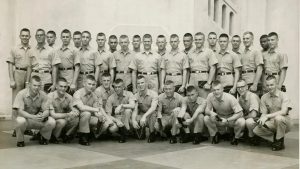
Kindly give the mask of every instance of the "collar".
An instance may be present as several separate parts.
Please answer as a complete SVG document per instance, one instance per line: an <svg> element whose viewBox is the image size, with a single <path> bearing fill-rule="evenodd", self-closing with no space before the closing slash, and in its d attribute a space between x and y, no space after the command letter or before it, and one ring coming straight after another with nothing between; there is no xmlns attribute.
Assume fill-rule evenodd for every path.
<svg viewBox="0 0 300 169"><path fill-rule="evenodd" d="M217 47L216 46L212 47L209 46L209 48L215 52L217 52Z"/></svg>
<svg viewBox="0 0 300 169"><path fill-rule="evenodd" d="M89 45L85 47L81 46L79 50L90 50L91 49L90 45Z"/></svg>
<svg viewBox="0 0 300 169"><path fill-rule="evenodd" d="M268 52L269 53L277 53L278 49L278 47L274 48L273 50L269 49Z"/></svg>
<svg viewBox="0 0 300 169"><path fill-rule="evenodd" d="M232 50L233 52L237 54L241 54L241 52L240 48L236 51Z"/></svg>
<svg viewBox="0 0 300 169"><path fill-rule="evenodd" d="M225 98L224 94L225 94L223 91L222 96L220 100L214 96L214 100L219 102L223 102L224 100L224 96Z"/></svg>
<svg viewBox="0 0 300 169"><path fill-rule="evenodd" d="M120 53L126 56L126 55L131 53L131 51L129 50L125 52L126 51L120 50Z"/></svg>
<svg viewBox="0 0 300 169"><path fill-rule="evenodd" d="M41 50L49 48L49 46L48 46L45 44L41 47L37 45L36 48L37 50Z"/></svg>
<svg viewBox="0 0 300 169"><path fill-rule="evenodd" d="M100 50L98 49L97 51L101 54L106 52L107 50L104 48Z"/></svg>
<svg viewBox="0 0 300 169"><path fill-rule="evenodd" d="M167 99L172 100L170 99L175 99L175 91L172 97L167 97L167 96L164 92L164 98Z"/></svg>
<svg viewBox="0 0 300 169"><path fill-rule="evenodd" d="M54 91L53 96L54 99L57 100L55 99L64 100L67 98L66 93L62 98L60 97L59 96L57 91Z"/></svg>
<svg viewBox="0 0 300 169"><path fill-rule="evenodd" d="M269 91L269 96L272 97L279 97L279 93L280 93L278 89L276 89L275 94L276 95L272 95Z"/></svg>
<svg viewBox="0 0 300 169"><path fill-rule="evenodd" d="M204 47L202 46L200 49L196 48L192 51L195 53L200 53L204 51Z"/></svg>
<svg viewBox="0 0 300 169"><path fill-rule="evenodd" d="M171 50L169 53L173 55L173 56L179 53L179 49L177 47L177 49L173 51Z"/></svg>
<svg viewBox="0 0 300 169"><path fill-rule="evenodd" d="M245 52L249 50L250 51L254 50L253 49L253 45L252 45L247 49L246 47L244 50Z"/></svg>
<svg viewBox="0 0 300 169"><path fill-rule="evenodd" d="M30 93L28 88L27 88L25 96L28 98L28 97L33 99L34 100L36 100L38 97L39 99L40 93L39 91L38 94L33 98L30 96Z"/></svg>
<svg viewBox="0 0 300 169"><path fill-rule="evenodd" d="M152 54L153 54L152 50L146 51L144 50L142 53L147 55Z"/></svg>
<svg viewBox="0 0 300 169"><path fill-rule="evenodd" d="M83 92L84 92L83 96L91 96L93 92L89 93L87 92L85 88L83 88Z"/></svg>
<svg viewBox="0 0 300 169"><path fill-rule="evenodd" d="M228 48L227 48L223 54L222 54L220 49L219 54L223 55L231 53L230 52Z"/></svg>
<svg viewBox="0 0 300 169"><path fill-rule="evenodd" d="M149 96L150 94L150 92L147 88L146 91L145 95L141 95L140 91L138 94L140 97L143 96Z"/></svg>
<svg viewBox="0 0 300 169"><path fill-rule="evenodd" d="M162 51L157 51L157 52L159 55L164 56L166 52L166 50Z"/></svg>
<svg viewBox="0 0 300 169"><path fill-rule="evenodd" d="M70 45L69 45L65 47L63 46L59 49L63 51L64 51L68 49L70 49Z"/></svg>
<svg viewBox="0 0 300 169"><path fill-rule="evenodd" d="M19 44L18 47L20 49L26 49L24 50L29 49L31 48L31 45L26 46L26 47L21 44Z"/></svg>

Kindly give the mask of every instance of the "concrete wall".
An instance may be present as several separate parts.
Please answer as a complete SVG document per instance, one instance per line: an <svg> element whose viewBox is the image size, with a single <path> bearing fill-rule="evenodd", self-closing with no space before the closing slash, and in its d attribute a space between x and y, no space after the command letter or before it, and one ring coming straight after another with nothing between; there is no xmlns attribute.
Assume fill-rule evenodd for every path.
<svg viewBox="0 0 300 169"><path fill-rule="evenodd" d="M32 36L37 28L43 28L46 30L53 30L59 33L62 29L67 28L73 31L80 30L78 31L89 30L92 34L92 46L96 46L95 37L96 33L101 32L119 35L123 33L130 35L150 33L155 37L159 34L164 34L168 36L173 33L177 33L181 38L185 32L195 33L201 31L206 34L211 31L215 31L219 33L228 32L228 29L223 30L219 23L215 23L210 15L208 17L208 0L128 0L51 0L28 0L24 1L20 0L0 0L0 9L1 13L0 18L0 39L1 53L0 72L1 77L0 84L2 90L0 96L0 116L4 114L10 114L9 107L11 104L7 70L7 65L5 61L11 47L19 43L18 35L21 28L26 27L32 30ZM258 39L261 34L276 30L280 35L280 46L287 51L289 58L289 64L288 75L286 81L288 92L294 104L295 110L294 118L299 118L299 83L295 81L299 76L298 64L299 62L299 27L298 17L299 15L298 0L219 0L219 5L226 4L232 7L236 11L233 34L240 34L247 30L253 31L255 35L255 46L259 47ZM32 37L31 44L35 45L34 37ZM59 38L56 43L60 44ZM183 48L182 42L180 47Z"/></svg>

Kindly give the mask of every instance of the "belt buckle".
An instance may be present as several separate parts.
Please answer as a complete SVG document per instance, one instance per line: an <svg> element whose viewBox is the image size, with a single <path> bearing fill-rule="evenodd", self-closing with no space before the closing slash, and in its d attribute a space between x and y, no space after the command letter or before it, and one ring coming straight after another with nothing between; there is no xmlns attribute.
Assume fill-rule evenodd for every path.
<svg viewBox="0 0 300 169"><path fill-rule="evenodd" d="M147 75L151 75L151 72L146 72Z"/></svg>
<svg viewBox="0 0 300 169"><path fill-rule="evenodd" d="M227 73L223 72L219 74L222 76L227 75L225 74Z"/></svg>

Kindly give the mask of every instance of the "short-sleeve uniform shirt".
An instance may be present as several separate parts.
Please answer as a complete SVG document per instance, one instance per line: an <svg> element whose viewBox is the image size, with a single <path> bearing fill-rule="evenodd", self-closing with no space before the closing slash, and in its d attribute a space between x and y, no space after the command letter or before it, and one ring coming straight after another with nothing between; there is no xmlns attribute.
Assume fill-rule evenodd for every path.
<svg viewBox="0 0 300 169"><path fill-rule="evenodd" d="M96 96L95 92L91 92L91 93L86 92L85 88L81 88L74 93L73 98L73 104L71 105L75 106L80 105L84 105L96 108L102 107L102 100Z"/></svg>
<svg viewBox="0 0 300 169"><path fill-rule="evenodd" d="M80 71L83 72L88 72L95 71L95 68L100 65L102 65L102 61L103 62L98 52L90 47L90 46L85 47L81 47L79 50L80 62Z"/></svg>
<svg viewBox="0 0 300 169"><path fill-rule="evenodd" d="M42 46L44 47L40 47L36 46L33 50L34 50L34 56L32 59L32 69L36 71L52 71L52 66L56 65L61 63L61 61L60 57L56 56L54 51L53 48L50 47L46 45Z"/></svg>
<svg viewBox="0 0 300 169"><path fill-rule="evenodd" d="M113 109L114 109L121 104L128 104L132 101L135 101L136 100L134 96L131 92L127 91L124 90L122 95L120 96L119 96L115 93L114 93L110 96L109 97L106 104L106 108L105 109L108 114L112 114L113 113Z"/></svg>
<svg viewBox="0 0 300 169"><path fill-rule="evenodd" d="M114 60L113 57L112 53L104 49L100 51L98 49L98 53L99 53L101 60L102 58L103 64L101 66L101 72L105 71L109 71L111 69L115 68L116 66L115 58Z"/></svg>
<svg viewBox="0 0 300 169"><path fill-rule="evenodd" d="M150 51L149 52L143 51L144 52L137 53L128 67L139 72L148 72L146 73L154 72L158 72L160 69L161 60L159 55L157 53Z"/></svg>
<svg viewBox="0 0 300 169"><path fill-rule="evenodd" d="M21 45L18 45L11 50L10 55L7 59L7 63L11 63L12 64L16 67L21 68L27 68L29 65L29 58L32 58L34 54L32 49L31 46L25 47L20 44Z"/></svg>
<svg viewBox="0 0 300 169"><path fill-rule="evenodd" d="M265 73L276 73L280 72L281 69L289 67L288 66L288 58L286 54L282 52L278 49L276 48L274 51L270 51L270 49L268 52L264 52L263 55L264 67Z"/></svg>
<svg viewBox="0 0 300 169"><path fill-rule="evenodd" d="M163 69L167 72L165 73L182 73L184 69L188 69L190 67L189 64L188 58L186 54L177 50L178 51L171 51L166 54L162 60L161 65L161 69Z"/></svg>
<svg viewBox="0 0 300 169"><path fill-rule="evenodd" d="M207 109L209 110L213 110L221 117L227 118L232 116L233 114L241 112L243 110L241 106L239 104L236 98L230 94L224 92L220 100L219 99L215 97L213 93L210 93L207 98Z"/></svg>
<svg viewBox="0 0 300 169"><path fill-rule="evenodd" d="M14 108L23 110L30 114L35 115L48 109L49 109L48 100L46 93L42 91L39 91L37 95L34 97L30 96L28 87L25 89L21 90L17 95L14 102L13 107Z"/></svg>
<svg viewBox="0 0 300 169"><path fill-rule="evenodd" d="M131 51L130 50L126 52L124 52L121 50L114 52L113 55L114 59L116 63L116 71L123 71L127 72L131 71L129 70L129 66L131 62L134 58L135 54Z"/></svg>
<svg viewBox="0 0 300 169"><path fill-rule="evenodd" d="M101 98L103 104L103 108L105 108L108 97L112 95L114 92L114 91L113 87L110 87L109 90L106 90L102 85L100 86L97 88L96 88L95 92L98 97Z"/></svg>
<svg viewBox="0 0 300 169"><path fill-rule="evenodd" d="M155 103L158 104L158 95L155 91L148 89L145 94L146 95L142 95L139 93L137 93L134 95L137 101L138 105L138 112L141 113L146 113L151 106L151 105Z"/></svg>
<svg viewBox="0 0 300 169"><path fill-rule="evenodd" d="M59 58L60 58L61 62L58 67L61 69L73 68L70 70L59 70L59 76L62 77L66 78L67 81L69 85L70 85L73 79L74 71L74 66L76 65L80 65L80 59L78 54L78 50L73 47L70 46L70 45L66 47L61 47L56 50L55 53Z"/></svg>
<svg viewBox="0 0 300 169"><path fill-rule="evenodd" d="M187 106L186 112L192 116L193 116L193 115L198 108L199 107L201 111L199 112L204 112L207 104L206 99L202 98L203 97L198 97L196 101L194 102L189 101L188 98L189 97L184 97L184 101Z"/></svg>
<svg viewBox="0 0 300 169"><path fill-rule="evenodd" d="M281 110L284 108L292 109L292 106L290 100L287 96L285 92L282 92L278 90L277 91L275 95L272 95L269 93L264 94L261 99L260 110L262 114L270 114Z"/></svg>
<svg viewBox="0 0 300 169"><path fill-rule="evenodd" d="M259 114L259 107L260 101L259 97L255 94L249 91L248 91L245 96L246 97L240 96L239 98L239 100L238 98L239 103L243 109L244 116L250 115L248 114L251 113L252 109L253 110L257 111Z"/></svg>
<svg viewBox="0 0 300 169"><path fill-rule="evenodd" d="M262 55L260 51L256 50L253 49L253 46L252 46L247 49L245 47L245 50L241 53L241 57L242 71L247 71L252 70L256 71L258 66L264 64ZM242 73L242 78L245 79L247 84L253 83L255 76L255 72L251 73Z"/></svg>
<svg viewBox="0 0 300 169"><path fill-rule="evenodd" d="M173 110L174 109L178 107L180 107L182 106L183 98L181 95L175 92L173 96L174 97L168 98L165 93L163 93L158 96L158 104L160 108L161 106L161 112L163 116L166 115L171 115Z"/></svg>
<svg viewBox="0 0 300 169"><path fill-rule="evenodd" d="M55 91L50 93L49 92L48 97L49 105L50 109L55 111L55 113L69 113L71 111L72 107L72 96L67 93L62 97L59 97L57 91Z"/></svg>

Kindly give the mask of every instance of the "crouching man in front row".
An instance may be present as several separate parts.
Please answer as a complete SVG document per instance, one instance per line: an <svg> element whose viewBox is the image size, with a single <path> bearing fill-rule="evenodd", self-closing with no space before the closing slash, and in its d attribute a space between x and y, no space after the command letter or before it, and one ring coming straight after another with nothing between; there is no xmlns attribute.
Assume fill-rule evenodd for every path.
<svg viewBox="0 0 300 169"><path fill-rule="evenodd" d="M150 134L148 138L148 142L150 143L155 141L154 125L156 118L156 113L158 102L158 95L155 91L148 89L147 88L148 85L146 83L145 77L141 75L140 74L137 78L137 85L138 91L135 95L135 97L137 101L137 103L133 112L132 117L132 125L139 140L140 139L144 139L146 135L145 128L149 127Z"/></svg>
<svg viewBox="0 0 300 169"><path fill-rule="evenodd" d="M69 143L73 137L73 136L76 131L79 121L79 111L72 106L72 96L67 93L66 92L68 88L68 83L66 79L64 78L59 78L57 81L56 91L49 93L48 96L50 110L50 114L56 121L56 125L54 129L53 130L52 135L49 143L53 143L58 144L59 142L58 138L60 137L62 138L64 143ZM64 129L64 133L62 136L61 134Z"/></svg>
<svg viewBox="0 0 300 169"><path fill-rule="evenodd" d="M135 106L135 100L134 96L131 92L124 90L125 86L125 85L122 79L116 79L113 84L113 85L115 92L111 95L108 98L105 109L107 113L111 118L114 123L114 130L110 129L110 132L114 133L118 132L119 136L120 135L119 139L119 143L123 143L126 142L126 135L127 135L130 128L129 123L132 112Z"/></svg>
<svg viewBox="0 0 300 169"><path fill-rule="evenodd" d="M15 122L16 122L17 147L25 147L24 138L24 131L27 129L38 129L40 133L39 143L43 145L47 145L49 140L51 136L52 131L55 126L55 120L49 116L49 107L46 93L41 90L41 80L39 76L32 76L31 81L28 88L23 89L18 93L16 97L13 105L13 109L17 110L18 114Z"/></svg>
<svg viewBox="0 0 300 169"><path fill-rule="evenodd" d="M272 142L272 150L275 151L281 150L285 148L284 143L284 138L285 134L291 130L292 124L291 118L289 116L289 111L292 109L290 101L284 92L280 91L280 90L276 84L276 77L272 75L266 78L266 86L269 92L263 95L261 99L260 110L262 115L258 121L259 125L254 128L254 134Z"/></svg>
<svg viewBox="0 0 300 169"><path fill-rule="evenodd" d="M206 115L204 118L205 125L207 126L209 133L212 138L211 143L216 145L219 141L219 128L225 129L227 128L233 128L234 132L234 135L231 142L232 145L237 145L240 137L242 137L245 126L245 120L243 117L243 111L236 98L230 94L223 92L223 87L219 80L215 80L212 85L213 92L208 95L207 100L207 106L205 111Z"/></svg>
<svg viewBox="0 0 300 169"><path fill-rule="evenodd" d="M73 96L73 106L78 109L80 113L79 118L79 144L83 145L88 146L90 145L89 138L90 132L93 132L98 130L104 126L111 126L112 122L110 117L105 113L102 107L102 100L98 98L95 92L94 92L96 88L96 81L94 76L92 75L87 75L85 80L84 83L84 87L76 91Z"/></svg>
<svg viewBox="0 0 300 169"><path fill-rule="evenodd" d="M177 143L177 139L176 135L178 134L178 130L176 124L176 118L182 110L182 106L183 98L180 94L176 93L175 94L175 89L174 82L169 80L168 79L165 83L164 88L164 93L160 94L158 97L158 107L157 120L155 124L155 130L161 133L162 136L170 132L171 131L170 145L171 144Z"/></svg>
<svg viewBox="0 0 300 169"><path fill-rule="evenodd" d="M188 86L186 91L188 95L184 98L183 103L183 109L182 113L178 115L179 120L182 120L180 127L183 127L183 130L179 130L181 131L181 141L182 143L189 142L193 137L193 144L198 144L200 143L202 138L203 138L202 134L204 127L204 116L206 105L206 99L203 98L198 96L198 94L197 89L193 86ZM193 133L192 137L189 129L192 129Z"/></svg>

